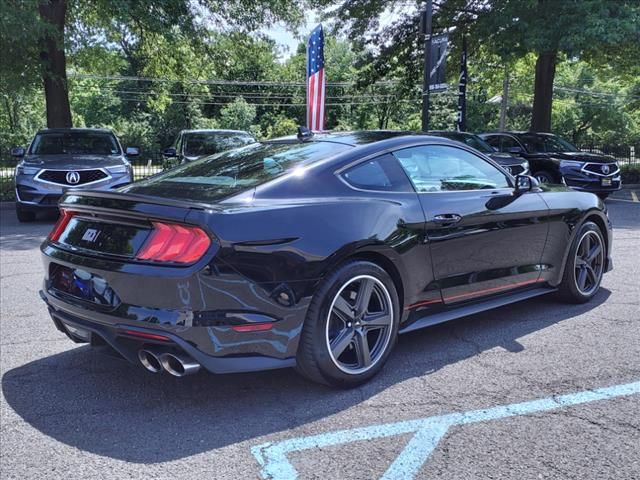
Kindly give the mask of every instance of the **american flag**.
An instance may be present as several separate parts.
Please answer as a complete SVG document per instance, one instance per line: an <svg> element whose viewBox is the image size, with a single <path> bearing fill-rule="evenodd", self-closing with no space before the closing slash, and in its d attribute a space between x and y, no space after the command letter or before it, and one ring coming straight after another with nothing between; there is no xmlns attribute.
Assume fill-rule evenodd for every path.
<svg viewBox="0 0 640 480"><path fill-rule="evenodd" d="M313 131L324 131L325 84L324 65L324 38L322 25L318 25L312 32L309 39L307 51L307 127Z"/></svg>

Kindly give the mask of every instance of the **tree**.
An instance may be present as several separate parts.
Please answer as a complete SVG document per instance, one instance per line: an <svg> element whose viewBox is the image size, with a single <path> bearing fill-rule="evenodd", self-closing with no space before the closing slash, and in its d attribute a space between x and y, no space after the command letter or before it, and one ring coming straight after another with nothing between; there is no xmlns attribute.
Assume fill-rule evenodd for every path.
<svg viewBox="0 0 640 480"><path fill-rule="evenodd" d="M5 47L7 43L18 41L17 47L9 50L27 57L23 61L28 65L39 65L46 101L48 127L69 127L72 123L66 74L67 68L66 54L71 50L102 43L112 43L118 45L129 59L134 71L138 68L140 48L145 45L146 37L155 35L169 38L179 33L187 37L194 43L200 43L206 36L206 24L223 25L227 28L251 30L280 20L293 25L299 23L302 16L299 8L294 8L284 0L258 0L253 2L216 0L156 0L149 2L142 0L98 0L67 3L67 0L4 0L2 10L3 39L0 46ZM33 76L33 68L26 67L23 72ZM1 72L13 67L2 62ZM20 34L13 36L14 30L18 30Z"/></svg>
<svg viewBox="0 0 640 480"><path fill-rule="evenodd" d="M639 41L640 3L636 0L618 0L614 1L592 0L569 1L549 0L440 0L434 3L434 32L456 27L449 38L459 45L463 32L468 35L472 53L475 48L488 47L507 63L533 52L537 57L535 73L534 94L531 127L536 130L549 131L551 126L552 99L556 65L561 54L571 57L596 56L603 62L613 62L621 56L628 58L628 52L636 48ZM403 7L406 3L399 0L346 0L330 14L336 16L338 28L348 32L349 37L368 53L363 60L372 66L364 80L372 82L391 73L403 71L408 81L419 82L421 64L419 26L417 9L408 11ZM396 12L396 20L381 24L380 19L390 11Z"/></svg>
<svg viewBox="0 0 640 480"><path fill-rule="evenodd" d="M255 106L249 104L242 98L237 98L230 104L224 107L221 112L220 127L230 129L244 130L249 131L256 116L256 110Z"/></svg>

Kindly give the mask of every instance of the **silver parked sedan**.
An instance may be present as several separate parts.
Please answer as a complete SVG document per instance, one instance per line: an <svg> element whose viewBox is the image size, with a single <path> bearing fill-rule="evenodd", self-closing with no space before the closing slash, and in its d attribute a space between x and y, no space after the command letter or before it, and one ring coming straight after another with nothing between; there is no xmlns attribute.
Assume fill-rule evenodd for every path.
<svg viewBox="0 0 640 480"><path fill-rule="evenodd" d="M137 156L140 150L132 146L124 151L114 133L107 129L43 129L38 131L27 150L21 147L12 148L12 155L21 159L16 168L15 175L16 199L16 214L20 222L33 221L38 211L55 210L59 199L65 191L78 188L100 190L110 190L133 182L133 170L126 157Z"/></svg>

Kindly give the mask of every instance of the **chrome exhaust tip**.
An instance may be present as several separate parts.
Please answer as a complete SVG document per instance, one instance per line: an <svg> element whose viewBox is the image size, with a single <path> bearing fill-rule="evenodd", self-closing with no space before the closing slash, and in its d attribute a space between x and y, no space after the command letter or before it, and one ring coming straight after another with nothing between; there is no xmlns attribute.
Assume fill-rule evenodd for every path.
<svg viewBox="0 0 640 480"><path fill-rule="evenodd" d="M182 377L194 374L198 372L201 366L189 356L183 354L165 353L160 356L160 361L163 368L172 375L178 377Z"/></svg>
<svg viewBox="0 0 640 480"><path fill-rule="evenodd" d="M149 350L142 349L138 351L138 358L143 367L148 371L154 373L160 373L162 370L162 365L161 360L157 354Z"/></svg>

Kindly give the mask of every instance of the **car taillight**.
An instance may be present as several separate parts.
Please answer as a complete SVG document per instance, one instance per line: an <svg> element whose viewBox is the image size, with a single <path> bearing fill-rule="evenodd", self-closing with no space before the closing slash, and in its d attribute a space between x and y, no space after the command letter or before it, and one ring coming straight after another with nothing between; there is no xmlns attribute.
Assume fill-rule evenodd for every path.
<svg viewBox="0 0 640 480"><path fill-rule="evenodd" d="M136 256L137 259L157 262L192 263L198 260L204 255L211 245L211 241L209 237L203 230L198 227L157 222L153 222L153 230L150 236L145 243Z"/></svg>
<svg viewBox="0 0 640 480"><path fill-rule="evenodd" d="M62 209L58 220L54 226L48 237L49 241L57 241L66 228L69 222L76 213L66 210Z"/></svg>

